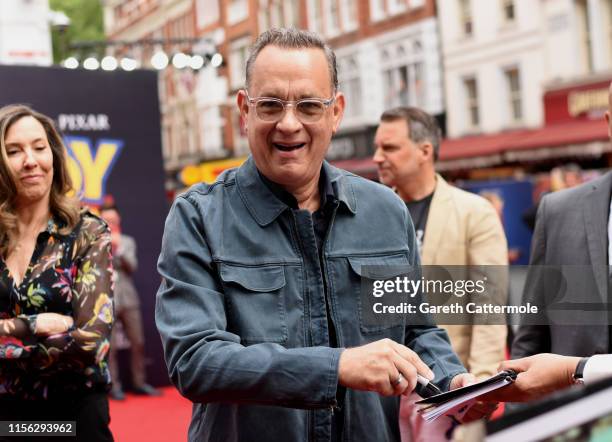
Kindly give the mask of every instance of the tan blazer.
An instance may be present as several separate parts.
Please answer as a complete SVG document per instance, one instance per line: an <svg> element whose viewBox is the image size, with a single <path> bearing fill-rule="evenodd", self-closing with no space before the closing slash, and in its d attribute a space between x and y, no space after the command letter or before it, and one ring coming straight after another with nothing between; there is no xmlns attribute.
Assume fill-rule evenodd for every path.
<svg viewBox="0 0 612 442"><path fill-rule="evenodd" d="M438 174L437 181L430 207L426 226L421 259L423 265L495 265L506 266L508 262L507 242L500 219L492 205L483 198L450 185ZM489 376L497 372L498 364L504 359L507 329L505 325L467 325L439 325L447 330L454 349L468 370L479 378ZM504 294L507 294L507 278L499 282Z"/></svg>

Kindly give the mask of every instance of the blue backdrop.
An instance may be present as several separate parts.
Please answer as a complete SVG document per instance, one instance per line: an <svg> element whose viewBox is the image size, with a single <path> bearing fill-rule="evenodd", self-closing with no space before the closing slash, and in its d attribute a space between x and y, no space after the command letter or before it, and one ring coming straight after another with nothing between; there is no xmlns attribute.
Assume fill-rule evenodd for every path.
<svg viewBox="0 0 612 442"><path fill-rule="evenodd" d="M169 383L163 360L160 341L154 323L155 294L159 285L156 263L159 254L164 221L168 209L165 196L159 108L156 73L147 71L115 72L76 70L51 67L0 66L0 106L13 103L24 103L55 119L63 133L71 159L70 168L83 200L89 203L99 203L107 192L112 194L121 212L123 231L135 238L138 248L139 267L134 279L140 295L146 341L149 380L157 385Z"/></svg>

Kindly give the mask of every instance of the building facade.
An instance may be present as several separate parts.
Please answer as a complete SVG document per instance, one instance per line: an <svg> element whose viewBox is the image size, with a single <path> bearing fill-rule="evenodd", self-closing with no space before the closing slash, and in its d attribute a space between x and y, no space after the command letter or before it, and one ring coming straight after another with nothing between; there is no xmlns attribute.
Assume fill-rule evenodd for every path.
<svg viewBox="0 0 612 442"><path fill-rule="evenodd" d="M53 61L50 27L53 17L48 0L14 0L0 2L0 64L5 64L49 66Z"/></svg>
<svg viewBox="0 0 612 442"><path fill-rule="evenodd" d="M313 6L317 0L306 2L309 7L309 29L323 34L335 50L338 59L339 87L346 97L346 108L343 121L328 153L328 158L333 161L346 160L338 164L372 178L375 174L373 167L362 167L373 154L373 138L380 116L385 109L397 106L416 106L424 108L444 122L444 112L441 57L438 26L435 14L435 5L433 1L383 1L341 2L339 6L352 4L351 15L343 14L343 8L337 11L331 6L332 2L322 2L320 20L313 20Z"/></svg>
<svg viewBox="0 0 612 442"><path fill-rule="evenodd" d="M544 97L574 85L580 90L607 80L612 70L612 0L415 0L105 0L106 33L110 39L135 40L146 38L192 38L198 41L180 49L203 53L220 52L224 63L216 67L209 61L197 71L168 68L159 72L164 154L168 179L173 190L215 176L223 169L240 163L248 154L248 145L236 104L236 94L244 85L244 71L250 45L261 31L277 26L305 28L323 35L337 54L340 89L346 96L345 116L328 154L328 159L365 176L376 177L376 169L371 159L374 134L381 112L396 105L420 106L438 118L448 137L442 145L440 168L444 171L503 165L530 155L511 153L518 136L544 139L535 149L552 147L549 134L538 134L545 128L552 105ZM135 55L145 62L157 48L145 46ZM596 113L586 113L592 119Z"/></svg>
<svg viewBox="0 0 612 442"><path fill-rule="evenodd" d="M158 83L159 87L163 153L169 191L175 189L174 183L177 175L183 167L215 154L206 150L203 141L204 130L199 111L203 105L198 101L201 85L200 77L206 77L210 65L198 71L187 69L175 69L170 63L166 69L160 70ZM194 0L104 0L105 32L109 40L124 41L135 41L152 39L159 40L195 39L197 19ZM181 51L191 53L207 53L210 48L198 46L215 46L213 42L193 40L195 42L160 45L139 45L126 49L119 46L117 50L125 52L117 55L127 55L136 59L143 68L151 68L150 59L157 52L162 50L170 54Z"/></svg>
<svg viewBox="0 0 612 442"><path fill-rule="evenodd" d="M576 161L582 152L588 157L593 156L592 146L567 150L559 149L569 144L553 134L556 124L569 124L549 117L559 111L559 102L550 101L549 96L557 91L585 90L591 86L601 88L601 84L612 79L612 0L437 0L442 45L448 138L443 146L440 165L442 170L463 169L558 158ZM604 155L609 148L603 127L593 131L593 141L601 144L597 154ZM600 111L586 116L575 114L571 122L576 123L576 131L591 120L601 118ZM566 127L567 139L572 139L571 131ZM526 148L525 139L533 140Z"/></svg>
<svg viewBox="0 0 612 442"><path fill-rule="evenodd" d="M328 159L370 176L375 172L368 164L360 171L361 159L369 160L372 154L373 135L380 115L385 108L398 105L420 105L444 119L442 79L437 23L435 17L435 4L433 0L397 0L391 1L369 0L227 0L223 1L199 0L196 9L200 11L214 11L206 14L206 26L199 26L199 35L210 35L214 32L224 33L224 42L220 47L226 61L225 69L216 71L219 78L224 77L227 85L227 98L217 130L223 130L223 141L232 155L243 158L248 154L248 146L236 105L236 93L243 87L245 66L249 48L259 33L273 27L296 27L313 31L323 36L335 50L338 61L339 88L346 96L347 105L343 121L328 153Z"/></svg>
<svg viewBox="0 0 612 442"><path fill-rule="evenodd" d="M340 89L347 97L346 113L338 134L333 140L328 158L350 168L360 166L353 159L369 159L372 154L373 135L381 113L386 108L399 105L414 105L423 107L444 121L443 83L439 35L434 0L132 0L128 1L106 0L105 5L106 32L109 38L119 40L135 40L147 38L195 37L201 41L194 46L211 45L223 56L224 64L215 68L209 63L197 72L178 71L170 67L160 72L160 85L164 154L169 181L176 180L169 188L178 188L215 175L223 168L237 164L227 158L244 159L248 153L248 145L236 105L236 94L244 85L244 71L249 48L259 33L273 27L294 27L311 30L323 35L335 50L338 57ZM152 54L153 48L146 48L137 55L144 63ZM370 164L365 172L371 176L374 171Z"/></svg>

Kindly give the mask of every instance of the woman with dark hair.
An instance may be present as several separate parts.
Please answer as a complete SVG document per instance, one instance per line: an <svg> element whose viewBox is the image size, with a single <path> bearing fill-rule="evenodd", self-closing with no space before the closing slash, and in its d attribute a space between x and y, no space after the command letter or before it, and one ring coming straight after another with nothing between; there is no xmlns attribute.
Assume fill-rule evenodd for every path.
<svg viewBox="0 0 612 442"><path fill-rule="evenodd" d="M107 424L110 420L106 393L110 385L107 356L113 319L112 296L112 270L110 252L110 233L103 220L80 208L78 200L70 195L72 190L67 168L65 147L51 119L25 106L12 105L0 108L0 421L76 421L76 440L91 441L114 440Z"/></svg>

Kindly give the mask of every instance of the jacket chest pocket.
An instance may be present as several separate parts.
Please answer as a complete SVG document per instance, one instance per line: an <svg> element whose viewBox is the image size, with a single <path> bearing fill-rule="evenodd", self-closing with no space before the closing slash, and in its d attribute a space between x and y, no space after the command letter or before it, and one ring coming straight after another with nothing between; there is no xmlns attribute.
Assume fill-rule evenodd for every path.
<svg viewBox="0 0 612 442"><path fill-rule="evenodd" d="M284 265L269 265L252 267L235 264L219 263L219 273L223 284L228 312L228 330L240 336L243 345L265 342L286 343L288 337L285 302L283 290L286 284Z"/></svg>
<svg viewBox="0 0 612 442"><path fill-rule="evenodd" d="M403 306L404 298L394 294L382 295L376 292L381 289L374 284L378 281L386 281L402 275L409 277L414 276L415 268L410 266L407 257L401 253L396 255L369 257L349 257L348 261L351 269L351 278L354 286L358 287L359 299L358 303L360 330L363 334L378 334L387 329L398 327L405 328L407 312L399 311ZM393 306L393 310L386 309L382 306Z"/></svg>

